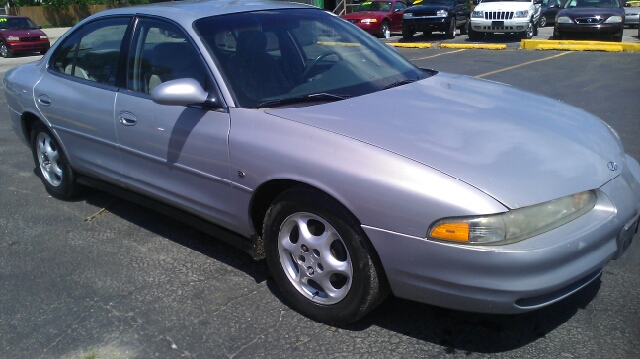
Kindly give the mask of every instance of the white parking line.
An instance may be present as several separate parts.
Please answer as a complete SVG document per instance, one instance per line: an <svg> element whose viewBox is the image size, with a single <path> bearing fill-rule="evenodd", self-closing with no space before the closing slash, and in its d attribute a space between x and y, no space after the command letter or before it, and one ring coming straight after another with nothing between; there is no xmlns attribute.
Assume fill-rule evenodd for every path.
<svg viewBox="0 0 640 359"><path fill-rule="evenodd" d="M474 76L476 78L480 78L491 75L497 73L513 69L528 65L534 63L548 60L569 54L572 52L564 52L559 54L541 59L529 61L521 64L501 69L485 73L480 75Z"/></svg>

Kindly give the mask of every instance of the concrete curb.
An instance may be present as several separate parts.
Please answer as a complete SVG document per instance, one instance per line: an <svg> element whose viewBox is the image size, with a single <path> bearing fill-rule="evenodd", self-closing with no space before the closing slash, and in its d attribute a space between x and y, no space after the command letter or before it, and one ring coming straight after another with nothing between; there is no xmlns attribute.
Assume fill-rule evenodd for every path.
<svg viewBox="0 0 640 359"><path fill-rule="evenodd" d="M448 43L446 44L440 44L440 48L459 49L478 49L499 50L503 50L507 49L507 44L464 44Z"/></svg>
<svg viewBox="0 0 640 359"><path fill-rule="evenodd" d="M429 43L387 43L387 45L396 47L407 48L431 48L433 44Z"/></svg>
<svg viewBox="0 0 640 359"><path fill-rule="evenodd" d="M521 49L528 50L555 50L578 51L595 51L618 52L640 52L640 44L623 42L617 43L598 41L575 41L553 40L521 40Z"/></svg>

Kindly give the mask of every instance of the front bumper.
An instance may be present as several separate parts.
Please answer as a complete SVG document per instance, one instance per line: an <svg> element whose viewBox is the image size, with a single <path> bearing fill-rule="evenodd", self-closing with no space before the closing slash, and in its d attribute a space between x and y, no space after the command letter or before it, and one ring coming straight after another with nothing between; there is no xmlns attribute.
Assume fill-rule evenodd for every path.
<svg viewBox="0 0 640 359"><path fill-rule="evenodd" d="M530 239L508 245L491 247L465 246L437 242L390 232L367 226L362 226L379 254L394 294L399 297L444 307L466 311L504 314L525 312L546 306L570 295L597 278L606 264L620 255L628 246L636 231L640 212L640 167L636 161L627 156L627 165L622 174L604 185L598 191L598 200L594 209L570 223Z"/></svg>
<svg viewBox="0 0 640 359"><path fill-rule="evenodd" d="M6 42L7 48L11 51L15 53L38 52L46 52L50 47L50 42L47 40L40 41L35 41L31 42L27 41L13 42Z"/></svg>
<svg viewBox="0 0 640 359"><path fill-rule="evenodd" d="M508 33L523 32L527 30L529 23L529 18L522 18L507 20L487 20L479 18L472 18L470 25L473 31L477 32L488 33Z"/></svg>
<svg viewBox="0 0 640 359"><path fill-rule="evenodd" d="M613 24L596 24L592 25L578 24L566 24L557 23L555 26L555 32L563 34L573 34L596 35L617 35L622 34L623 28L623 23Z"/></svg>
<svg viewBox="0 0 640 359"><path fill-rule="evenodd" d="M451 19L450 17L423 17L419 18L403 18L402 24L403 32L416 32L437 31L444 32L448 30Z"/></svg>

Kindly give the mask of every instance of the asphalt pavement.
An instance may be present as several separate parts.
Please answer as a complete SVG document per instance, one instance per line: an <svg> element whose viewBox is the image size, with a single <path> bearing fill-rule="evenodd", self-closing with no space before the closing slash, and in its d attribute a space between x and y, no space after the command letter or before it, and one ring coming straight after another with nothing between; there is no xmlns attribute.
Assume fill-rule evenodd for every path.
<svg viewBox="0 0 640 359"><path fill-rule="evenodd" d="M8 121L4 90L0 82L0 287L0 359L42 358L288 358L293 357L346 358L640 358L640 236L636 236L624 257L607 265L601 279L572 296L546 308L521 315L488 315L449 310L391 297L357 324L335 328L311 321L289 308L271 279L264 262L255 262L246 254L173 219L93 189L71 201L60 201L49 197L35 173L31 152L15 136ZM418 49L399 49L400 53L419 66L505 83L588 110L616 128L628 153L640 160L640 103L637 99L640 88L640 53ZM7 60L31 61L40 57L35 56L0 60L0 69L9 67ZM46 29L53 40L55 29Z"/></svg>

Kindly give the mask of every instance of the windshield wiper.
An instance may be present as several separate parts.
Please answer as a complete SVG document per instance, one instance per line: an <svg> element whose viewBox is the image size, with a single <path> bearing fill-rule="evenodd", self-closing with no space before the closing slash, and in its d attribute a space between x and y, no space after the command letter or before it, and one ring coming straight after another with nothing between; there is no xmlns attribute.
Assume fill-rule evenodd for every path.
<svg viewBox="0 0 640 359"><path fill-rule="evenodd" d="M267 101L262 103L257 106L257 108L272 107L278 107L296 103L315 102L331 102L338 101L350 98L351 96L326 93L315 93L313 94L293 97Z"/></svg>
<svg viewBox="0 0 640 359"><path fill-rule="evenodd" d="M405 79L407 80L397 81L386 86L382 89L384 90L392 88L397 87L418 81L415 79Z"/></svg>

